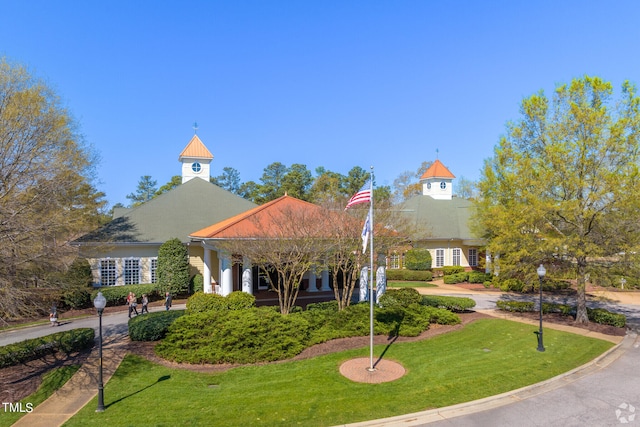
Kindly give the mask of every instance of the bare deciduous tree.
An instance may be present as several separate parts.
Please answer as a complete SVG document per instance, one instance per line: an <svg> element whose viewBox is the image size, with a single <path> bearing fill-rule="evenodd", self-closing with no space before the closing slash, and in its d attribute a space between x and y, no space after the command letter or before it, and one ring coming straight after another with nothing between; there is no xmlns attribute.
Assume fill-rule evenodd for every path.
<svg viewBox="0 0 640 427"><path fill-rule="evenodd" d="M75 125L67 111L61 105L57 97L46 85L30 76L24 68L15 66L0 58L0 319L23 316L45 309L46 296L55 296L55 289L46 284L50 275L68 267L75 257L75 251L68 243L98 223L103 194L96 191L91 184L92 155L75 130Z"/></svg>

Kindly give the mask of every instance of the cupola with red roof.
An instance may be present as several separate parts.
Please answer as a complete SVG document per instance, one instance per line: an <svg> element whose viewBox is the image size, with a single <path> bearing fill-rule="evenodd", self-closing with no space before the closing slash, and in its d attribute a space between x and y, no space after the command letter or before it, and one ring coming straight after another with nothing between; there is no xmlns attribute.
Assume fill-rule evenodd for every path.
<svg viewBox="0 0 640 427"><path fill-rule="evenodd" d="M435 199L444 200L452 200L453 188L452 182L455 177L437 158L420 178L420 181L423 185L423 195L427 195Z"/></svg>

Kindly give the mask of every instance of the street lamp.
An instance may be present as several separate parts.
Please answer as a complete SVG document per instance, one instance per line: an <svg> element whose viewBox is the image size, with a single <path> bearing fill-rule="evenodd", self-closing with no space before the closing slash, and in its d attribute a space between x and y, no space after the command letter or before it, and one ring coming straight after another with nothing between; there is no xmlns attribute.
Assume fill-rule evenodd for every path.
<svg viewBox="0 0 640 427"><path fill-rule="evenodd" d="M102 317L103 311L106 305L106 298L99 291L98 294L94 300L94 305L97 310L99 317L99 371L98 394L98 406L95 412L103 412L105 409L104 405L103 382L103 367L102 344Z"/></svg>
<svg viewBox="0 0 640 427"><path fill-rule="evenodd" d="M543 343L543 334L542 319L543 311L542 294L543 280L546 274L546 270L542 263L537 269L537 273L539 278L539 297L540 295L539 308L540 316L539 320L538 343L537 351L544 352L545 350Z"/></svg>

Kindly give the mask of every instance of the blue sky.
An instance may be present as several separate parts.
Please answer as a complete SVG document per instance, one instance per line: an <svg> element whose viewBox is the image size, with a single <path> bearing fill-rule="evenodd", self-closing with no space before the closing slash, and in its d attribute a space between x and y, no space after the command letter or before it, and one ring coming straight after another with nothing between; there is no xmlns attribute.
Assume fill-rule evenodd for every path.
<svg viewBox="0 0 640 427"><path fill-rule="evenodd" d="M80 125L80 131L102 158L97 168L97 188L105 192L110 203L129 203L125 196L134 191L141 176L150 174L161 186L180 171L178 156L193 135L193 123L198 122L198 135L213 154L212 175L219 175L226 165L239 171L242 182L259 179L265 167L273 162L305 164L311 171L320 166L345 175L353 166L374 167L377 185L389 185L405 170L415 171L422 162L438 158L457 176L476 181L485 159L491 156L508 120L518 119L520 101L542 89L549 96L556 85L584 75L597 75L613 83L617 94L624 79L640 84L640 1L360 1L354 0L102 1L0 0L0 55L22 64L54 88Z"/></svg>

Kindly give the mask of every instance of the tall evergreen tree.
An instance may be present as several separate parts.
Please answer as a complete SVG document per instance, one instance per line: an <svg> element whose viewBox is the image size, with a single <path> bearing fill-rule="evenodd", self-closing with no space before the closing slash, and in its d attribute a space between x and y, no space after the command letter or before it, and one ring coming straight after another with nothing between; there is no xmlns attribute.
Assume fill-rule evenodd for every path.
<svg viewBox="0 0 640 427"><path fill-rule="evenodd" d="M158 253L157 277L160 289L173 295L182 294L188 291L189 281L189 267L188 250L177 237L163 243L160 247Z"/></svg>
<svg viewBox="0 0 640 427"><path fill-rule="evenodd" d="M132 205L133 207L137 206L150 200L156 195L157 190L156 186L158 181L152 179L152 176L146 175L141 177L138 183L137 189L135 193L131 193L125 197L132 201Z"/></svg>

